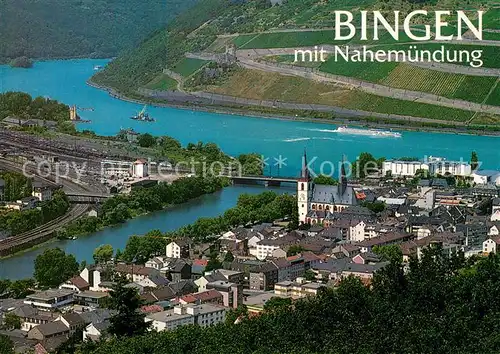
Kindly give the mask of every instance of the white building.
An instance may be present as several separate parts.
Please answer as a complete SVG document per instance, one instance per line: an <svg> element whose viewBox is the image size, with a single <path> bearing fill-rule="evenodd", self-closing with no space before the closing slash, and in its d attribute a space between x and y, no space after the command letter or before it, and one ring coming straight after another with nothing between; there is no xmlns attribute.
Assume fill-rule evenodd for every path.
<svg viewBox="0 0 500 354"><path fill-rule="evenodd" d="M101 272L100 268L96 267L85 267L80 273L80 277L84 279L89 285L89 290L92 291L102 291L102 287L98 285L101 284Z"/></svg>
<svg viewBox="0 0 500 354"><path fill-rule="evenodd" d="M65 306L71 304L73 301L73 296L75 293L75 291L66 289L58 289L56 290L48 290L35 293L27 296L25 300L24 299L24 304L32 306L41 310L51 311Z"/></svg>
<svg viewBox="0 0 500 354"><path fill-rule="evenodd" d="M187 304L174 307L174 309L152 314L146 316L145 321L148 322L152 322L152 329L156 330L156 331L173 330L181 326L188 325L197 324L202 327L204 327L217 324L225 321L226 308L210 304L203 304L199 305L191 304Z"/></svg>
<svg viewBox="0 0 500 354"><path fill-rule="evenodd" d="M489 228L488 232L488 236L499 236L500 234L500 226L494 225L493 225Z"/></svg>
<svg viewBox="0 0 500 354"><path fill-rule="evenodd" d="M166 249L166 256L170 258L188 258L189 256L189 244L188 240L178 239L167 244Z"/></svg>
<svg viewBox="0 0 500 354"><path fill-rule="evenodd" d="M469 162L463 161L449 161L444 158L430 156L426 161L418 161L416 160L412 161L390 160L384 161L382 168L383 175L385 176L390 171L391 175L396 176L405 176L410 177L415 175L418 170L428 171L429 175L449 175L465 177L471 176L472 172L472 168Z"/></svg>
<svg viewBox="0 0 500 354"><path fill-rule="evenodd" d="M497 181L500 182L500 171L492 170L475 170L471 175L475 184L485 185L488 184L495 184L500 185Z"/></svg>
<svg viewBox="0 0 500 354"><path fill-rule="evenodd" d="M444 158L434 157L430 156L429 159L429 171L431 175L444 175L442 176L451 175L456 176L467 177L472 174L472 168L469 162L463 161L449 161Z"/></svg>
<svg viewBox="0 0 500 354"><path fill-rule="evenodd" d="M127 177L131 175L132 167L132 163L128 161L108 160L103 160L101 163L101 169L102 175L106 176L110 176Z"/></svg>
<svg viewBox="0 0 500 354"><path fill-rule="evenodd" d="M382 171L384 177L389 173L393 176L414 176L417 172L419 170L429 171L429 164L424 162L418 161L410 161L392 160L388 160L383 162Z"/></svg>
<svg viewBox="0 0 500 354"><path fill-rule="evenodd" d="M52 199L52 187L41 182L34 181L32 187L33 187L32 196L36 198L40 201L48 201Z"/></svg>
<svg viewBox="0 0 500 354"><path fill-rule="evenodd" d="M496 237L497 238L489 238L483 242L483 252L486 253L496 253L498 245L500 245L500 238Z"/></svg>
<svg viewBox="0 0 500 354"><path fill-rule="evenodd" d="M148 164L147 160L143 159L137 159L133 164L133 177L139 178L143 178L148 176L149 174L148 168Z"/></svg>

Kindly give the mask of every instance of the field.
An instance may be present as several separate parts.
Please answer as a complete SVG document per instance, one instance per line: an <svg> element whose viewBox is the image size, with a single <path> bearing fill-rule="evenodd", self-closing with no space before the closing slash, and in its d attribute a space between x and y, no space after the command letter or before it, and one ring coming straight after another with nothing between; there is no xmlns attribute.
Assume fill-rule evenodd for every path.
<svg viewBox="0 0 500 354"><path fill-rule="evenodd" d="M246 34L237 36L233 39L233 43L240 49L277 48L287 48L311 46L324 44L339 45L350 43L355 44L392 44L397 42L386 30L379 30L379 40L375 41L371 39L363 41L359 40L359 33L356 33L355 37L351 40L335 41L335 30L322 30L320 31L284 32L274 32L262 33L257 35L253 34ZM399 42L412 42L412 40L408 37L404 31L400 31L399 36ZM368 38L372 37L373 33L369 29L368 34ZM348 35L347 29L343 35Z"/></svg>
<svg viewBox="0 0 500 354"><path fill-rule="evenodd" d="M448 73L412 66L404 63L374 63L370 62L364 63L347 62L343 61L336 62L331 58L321 66L321 70L329 73L347 76L392 87L417 91L427 92L449 98L454 98L468 101L481 103L486 97L493 85L496 81L496 77L487 77Z"/></svg>
<svg viewBox="0 0 500 354"><path fill-rule="evenodd" d="M337 63L332 56L331 58L321 65L320 70L326 72L334 74L357 78L363 80L378 83L389 75L399 64L392 62L381 63L375 62L347 62L340 59Z"/></svg>
<svg viewBox="0 0 500 354"><path fill-rule="evenodd" d="M407 64L401 63L384 79L379 81L379 83L392 87L432 93L440 96L481 103L485 98L496 81L496 77L469 76L460 74L454 74L431 70L413 66Z"/></svg>
<svg viewBox="0 0 500 354"><path fill-rule="evenodd" d="M365 93L361 91L348 89L344 86L321 83L303 78L287 76L259 71L241 69L236 72L224 83L220 86L208 88L212 92L253 99L281 100L287 102L319 104L383 113L405 115L435 119L465 122L472 117L473 112L415 102L394 99Z"/></svg>
<svg viewBox="0 0 500 354"><path fill-rule="evenodd" d="M183 76L183 77L187 77L191 75L202 67L209 62L206 61L197 59L189 58L183 58L170 68L173 71Z"/></svg>
<svg viewBox="0 0 500 354"><path fill-rule="evenodd" d="M258 35L256 34L248 34L246 35L240 35L233 39L233 44L235 44L237 48L240 48L248 42L253 39Z"/></svg>
<svg viewBox="0 0 500 354"><path fill-rule="evenodd" d="M500 29L500 7L496 8L493 8L487 11L483 16L483 27L487 29Z"/></svg>
<svg viewBox="0 0 500 354"><path fill-rule="evenodd" d="M241 49L270 48L284 48L297 47L312 46L322 44L342 44L348 41L334 41L334 30L324 30L322 31L289 32L263 33L258 35L253 39L242 46ZM240 36L235 39L238 39Z"/></svg>
<svg viewBox="0 0 500 354"><path fill-rule="evenodd" d="M492 105L495 105L500 106L500 78L495 88L488 97L488 98L485 103Z"/></svg>
<svg viewBox="0 0 500 354"><path fill-rule="evenodd" d="M416 44L417 50L428 50L432 51L439 50L443 45L446 50L457 51L466 50L470 52L475 51L482 51L481 58L483 62L483 67L490 68L500 68L500 47L494 46L486 46L453 44L431 43L427 43L423 44ZM390 50L408 50L409 46L408 44L403 44L401 45L386 45L369 48L373 50L377 49ZM470 59L469 62L464 54L462 62L453 62L453 64L461 65L470 66ZM460 56L457 53L457 58Z"/></svg>
<svg viewBox="0 0 500 354"><path fill-rule="evenodd" d="M487 32L483 31L483 40L489 40L500 41L500 32Z"/></svg>
<svg viewBox="0 0 500 354"><path fill-rule="evenodd" d="M175 80L166 75L162 74L160 75L145 86L146 88L154 90L163 90L161 91L173 90L177 88L178 82Z"/></svg>

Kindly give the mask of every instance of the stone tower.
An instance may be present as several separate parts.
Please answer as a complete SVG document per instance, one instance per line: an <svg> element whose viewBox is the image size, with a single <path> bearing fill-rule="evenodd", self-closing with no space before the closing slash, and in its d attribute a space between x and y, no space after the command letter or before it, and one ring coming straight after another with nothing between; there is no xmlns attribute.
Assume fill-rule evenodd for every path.
<svg viewBox="0 0 500 354"><path fill-rule="evenodd" d="M298 181L297 186L297 197L298 207L299 223L305 223L308 210L309 206L308 205L310 197L311 187L311 180L309 171L307 163L307 158L305 150L302 163L301 177Z"/></svg>

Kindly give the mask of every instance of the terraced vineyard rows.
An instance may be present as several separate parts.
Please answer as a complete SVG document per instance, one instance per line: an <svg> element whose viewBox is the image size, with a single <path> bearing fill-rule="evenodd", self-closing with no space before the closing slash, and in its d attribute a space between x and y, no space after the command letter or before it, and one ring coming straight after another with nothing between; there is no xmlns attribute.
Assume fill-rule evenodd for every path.
<svg viewBox="0 0 500 354"><path fill-rule="evenodd" d="M494 105L499 105L500 107L500 78L498 83L497 81L497 84L494 90L491 92L486 101L487 104Z"/></svg>
<svg viewBox="0 0 500 354"><path fill-rule="evenodd" d="M262 33L257 35L253 34L245 34L238 36L233 39L233 43L240 49L275 48L282 48L303 47L324 44L338 45L349 44L363 45L378 44L391 44L399 42L411 42L412 40L408 37L404 31L400 31L398 42L385 30L379 30L379 40L375 41L371 40L362 41L355 37L351 40L335 40L335 30L323 30L321 31L285 32L278 32ZM346 29L343 34L349 34Z"/></svg>
<svg viewBox="0 0 500 354"><path fill-rule="evenodd" d="M259 100L279 100L285 102L320 104L358 110L368 111L386 114L395 114L449 121L466 122L473 116L474 112L422 103L379 96L356 90L347 89L343 86L321 83L299 77L287 76L256 70L241 69L236 72L226 81L222 85L215 87L209 87L208 91L232 96L249 98ZM284 86L288 89L283 90Z"/></svg>
<svg viewBox="0 0 500 354"><path fill-rule="evenodd" d="M171 70L185 77L187 77L191 75L209 62L206 61L197 59L189 58L184 58L179 61L173 66L172 66Z"/></svg>
<svg viewBox="0 0 500 354"><path fill-rule="evenodd" d="M149 84L145 86L146 88L154 90L172 90L177 88L177 81L164 74L161 74L156 78L152 80Z"/></svg>
<svg viewBox="0 0 500 354"><path fill-rule="evenodd" d="M483 16L483 27L487 29L500 29L500 7L496 7L498 8L493 8L487 11Z"/></svg>
<svg viewBox="0 0 500 354"><path fill-rule="evenodd" d="M357 78L366 81L382 84L391 87L416 91L426 92L449 98L459 99L473 102L482 103L495 83L497 77L476 76L448 73L418 67L403 63L376 63L348 62L342 61L336 62L331 58L320 67L321 70L329 73ZM500 105L500 102L490 104Z"/></svg>
<svg viewBox="0 0 500 354"><path fill-rule="evenodd" d="M481 58L483 62L483 67L490 68L500 68L500 47L496 46L482 46L478 45L456 44L428 43L422 44L411 44L416 46L418 50L427 50L431 51L439 50L443 45L446 50L457 51L457 58L459 58L459 51L465 51L469 52L476 51L482 51ZM410 44L399 44L397 45L389 45L377 46L369 49L375 50L379 49L388 50L408 50ZM464 53L462 56L463 61L453 61L452 64L470 66L470 57L468 62L466 56ZM452 55L451 59L453 59Z"/></svg>
<svg viewBox="0 0 500 354"><path fill-rule="evenodd" d="M392 87L432 93L441 96L451 98L455 98L479 103L483 101L496 81L496 77L490 77L468 76L460 74L454 74L431 70L426 69L402 63L401 63L384 79L379 81L379 83Z"/></svg>

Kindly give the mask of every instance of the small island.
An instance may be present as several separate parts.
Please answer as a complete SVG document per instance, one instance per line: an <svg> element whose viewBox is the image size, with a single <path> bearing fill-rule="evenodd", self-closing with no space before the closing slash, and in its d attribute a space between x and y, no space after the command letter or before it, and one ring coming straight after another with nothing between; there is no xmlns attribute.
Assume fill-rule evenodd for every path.
<svg viewBox="0 0 500 354"><path fill-rule="evenodd" d="M33 67L33 62L28 57L24 56L13 59L10 63L10 66L16 68L29 68Z"/></svg>

